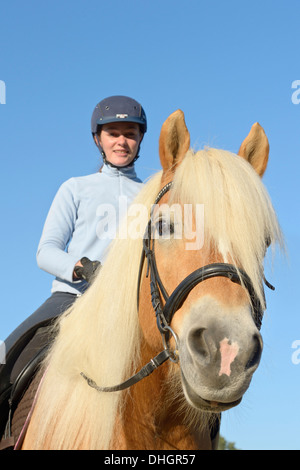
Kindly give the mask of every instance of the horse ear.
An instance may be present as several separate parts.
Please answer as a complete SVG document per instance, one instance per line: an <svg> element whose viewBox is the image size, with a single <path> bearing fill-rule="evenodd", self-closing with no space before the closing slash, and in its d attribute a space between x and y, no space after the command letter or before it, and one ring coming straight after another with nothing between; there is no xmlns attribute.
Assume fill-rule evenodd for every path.
<svg viewBox="0 0 300 470"><path fill-rule="evenodd" d="M262 177L266 169L268 161L269 153L269 143L266 135L263 128L261 127L259 123L254 123L248 135L242 144L239 150L238 155L247 160L253 167L260 177Z"/></svg>
<svg viewBox="0 0 300 470"><path fill-rule="evenodd" d="M189 149L190 145L190 135L185 123L184 114L181 110L177 110L169 116L162 126L159 142L159 151L161 164L164 172L170 170L174 170L176 166L180 163Z"/></svg>

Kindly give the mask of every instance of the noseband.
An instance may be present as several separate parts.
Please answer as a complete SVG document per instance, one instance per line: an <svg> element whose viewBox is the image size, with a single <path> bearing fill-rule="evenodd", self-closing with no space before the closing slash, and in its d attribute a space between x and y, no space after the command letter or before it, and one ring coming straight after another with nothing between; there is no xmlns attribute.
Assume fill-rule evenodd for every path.
<svg viewBox="0 0 300 470"><path fill-rule="evenodd" d="M87 381L90 386L100 392L110 392L123 390L133 385L149 375L158 367L169 359L174 362L178 362L178 340L177 336L170 326L173 317L193 288L201 282L216 277L224 277L246 288L251 302L254 323L260 331L263 315L263 308L259 299L256 294L249 276L242 270L230 264L224 263L213 263L197 269L186 277L174 290L169 296L158 273L155 256L154 247L152 212L146 230L143 241L143 248L140 265L137 290L137 303L139 309L139 295L142 272L146 257L147 263L147 270L146 277L150 276L150 288L152 305L156 316L157 325L158 329L162 336L164 350L155 357L136 374L121 384L111 387L100 387L91 379L81 372L82 377ZM153 208L157 204L164 195L169 191L172 186L173 182L169 182L161 190L156 197ZM175 339L175 350L172 352L169 345L170 335ZM271 290L276 289L263 278L265 283ZM164 298L165 304L162 304L162 297Z"/></svg>

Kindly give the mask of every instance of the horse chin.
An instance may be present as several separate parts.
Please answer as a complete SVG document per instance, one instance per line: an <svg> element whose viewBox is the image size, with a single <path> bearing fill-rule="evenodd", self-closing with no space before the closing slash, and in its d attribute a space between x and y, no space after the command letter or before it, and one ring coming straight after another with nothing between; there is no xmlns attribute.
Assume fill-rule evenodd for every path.
<svg viewBox="0 0 300 470"><path fill-rule="evenodd" d="M182 383L184 394L189 404L193 407L202 411L216 413L222 412L234 407L238 405L242 401L242 397L237 400L230 402L226 402L212 401L204 399L197 394L189 384L182 372L181 373Z"/></svg>

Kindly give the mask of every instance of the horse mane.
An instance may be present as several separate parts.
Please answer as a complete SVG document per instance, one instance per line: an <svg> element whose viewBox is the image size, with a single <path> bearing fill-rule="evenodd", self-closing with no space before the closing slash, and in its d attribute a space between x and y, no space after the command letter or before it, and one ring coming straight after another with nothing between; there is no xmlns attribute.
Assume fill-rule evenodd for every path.
<svg viewBox="0 0 300 470"><path fill-rule="evenodd" d="M72 307L61 316L53 331L59 331L44 366L47 371L44 377L35 411L36 421L38 422L37 439L34 444L35 448L70 449L86 447L90 449L108 449L114 427L116 416L122 403L120 399L121 392L100 394L88 386L85 380L79 375L82 371L102 386L110 386L121 382L131 374L139 358L140 334L137 312L137 295L136 288L138 280L139 264L142 251L142 239L120 237L113 241L105 262L94 282L83 296L79 298ZM162 172L158 172L143 188L134 202L150 209L156 194L159 190Z"/></svg>
<svg viewBox="0 0 300 470"><path fill-rule="evenodd" d="M99 393L87 385L79 372L83 372L102 386L110 386L121 382L132 373L139 361L141 336L137 313L136 290L142 246L142 238L120 237L113 241L106 260L99 274L90 288L71 308L61 316L54 328L59 331L44 365L47 369L35 410L35 420L37 424L35 448L70 449L79 448L108 449L112 438L116 418L121 415L124 392L110 393ZM248 273L259 296L264 304L261 283L261 264L266 247L265 243L267 237L272 241L280 240L281 236L275 213L267 193L260 179L249 164L241 158L228 152L209 148L198 152L189 151L175 173L170 203L176 202L193 204L202 203L205 209L205 237L212 242L224 258L225 263L229 259L244 269ZM160 188L162 172L158 172L144 187L134 202L146 206L148 213Z"/></svg>

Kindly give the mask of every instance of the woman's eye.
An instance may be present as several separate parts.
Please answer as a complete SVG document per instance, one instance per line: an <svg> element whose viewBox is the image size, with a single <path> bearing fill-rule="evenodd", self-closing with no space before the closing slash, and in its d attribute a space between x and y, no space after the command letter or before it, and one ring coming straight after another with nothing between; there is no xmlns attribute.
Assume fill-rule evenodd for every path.
<svg viewBox="0 0 300 470"><path fill-rule="evenodd" d="M156 224L156 230L160 238L161 237L166 238L170 238L170 236L174 234L174 224L170 222L163 219L160 219Z"/></svg>

